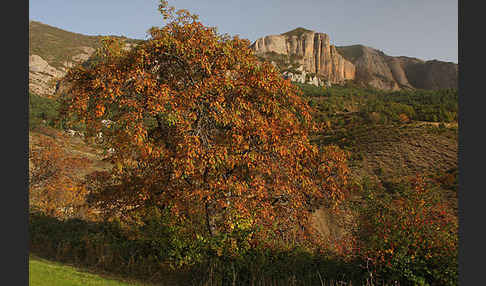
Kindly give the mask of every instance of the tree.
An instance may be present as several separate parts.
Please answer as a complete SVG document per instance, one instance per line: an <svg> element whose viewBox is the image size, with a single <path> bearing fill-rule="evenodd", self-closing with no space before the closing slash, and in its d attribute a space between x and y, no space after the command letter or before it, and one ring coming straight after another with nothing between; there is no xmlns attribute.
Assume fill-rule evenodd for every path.
<svg viewBox="0 0 486 286"><path fill-rule="evenodd" d="M212 236L218 233L231 231L242 220L253 229L260 229L254 237L265 237L269 234L279 234L282 238L291 237L289 233L303 233L310 230L308 223L311 204L324 200L335 203L343 199L344 193L342 186L346 180L345 154L336 147L321 149L309 143L309 132L318 130L312 121L310 108L301 96L298 88L283 78L271 64L259 62L250 49L248 40L218 34L215 29L202 25L195 16L184 10L176 10L163 0L158 8L168 23L162 28L153 27L149 31L151 37L130 50L123 49L123 43L114 39L106 39L95 60L88 65L71 69L64 80L70 84L64 95L61 113L66 119L72 115L85 123L89 134L102 133L108 146L114 150L112 157L115 166L111 172L92 177L92 203L110 214L116 213L125 217L134 212L156 208L169 211L178 222L193 223L195 234ZM108 128L100 122L107 118L114 123Z"/></svg>

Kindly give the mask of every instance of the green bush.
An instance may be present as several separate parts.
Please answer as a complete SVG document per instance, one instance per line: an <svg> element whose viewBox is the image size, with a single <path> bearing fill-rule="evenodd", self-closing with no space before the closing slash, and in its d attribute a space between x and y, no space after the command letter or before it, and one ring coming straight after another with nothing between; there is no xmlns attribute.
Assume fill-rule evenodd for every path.
<svg viewBox="0 0 486 286"><path fill-rule="evenodd" d="M32 130L38 127L45 126L52 127L58 129L62 129L66 128L73 129L79 131L84 131L85 127L83 123L78 123L72 126L65 126L65 120L60 120L59 115L59 110L60 104L59 99L55 99L44 97L39 96L35 94L29 92L29 129Z"/></svg>
<svg viewBox="0 0 486 286"><path fill-rule="evenodd" d="M55 121L58 115L58 110L59 104L56 100L39 96L29 92L29 128L32 129L41 125L55 127L57 126Z"/></svg>

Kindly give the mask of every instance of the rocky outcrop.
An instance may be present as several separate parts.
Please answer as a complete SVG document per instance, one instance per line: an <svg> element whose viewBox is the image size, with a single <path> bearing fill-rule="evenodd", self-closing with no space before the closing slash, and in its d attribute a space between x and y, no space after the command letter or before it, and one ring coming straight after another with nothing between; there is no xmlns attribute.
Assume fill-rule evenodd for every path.
<svg viewBox="0 0 486 286"><path fill-rule="evenodd" d="M312 76L317 76L322 82L341 83L345 81L354 79L355 75L355 68L353 64L340 55L335 46L330 44L330 39L328 35L324 33L319 33L312 31L299 28L292 31L279 35L270 35L256 40L251 46L256 55L265 58L277 61L277 65L282 69L286 65L295 68L302 67L304 71L308 73Z"/></svg>
<svg viewBox="0 0 486 286"><path fill-rule="evenodd" d="M75 55L69 60L63 62L63 66L56 68L50 65L48 62L38 55L33 54L29 56L29 90L34 93L41 96L49 96L53 95L56 89L57 81L64 76L69 68L88 60L95 50L90 47L80 47L79 49L84 52Z"/></svg>
<svg viewBox="0 0 486 286"><path fill-rule="evenodd" d="M39 95L45 96L54 94L55 88L55 81L63 76L64 76L65 72L57 69L49 65L49 63L37 55L29 55L29 91Z"/></svg>

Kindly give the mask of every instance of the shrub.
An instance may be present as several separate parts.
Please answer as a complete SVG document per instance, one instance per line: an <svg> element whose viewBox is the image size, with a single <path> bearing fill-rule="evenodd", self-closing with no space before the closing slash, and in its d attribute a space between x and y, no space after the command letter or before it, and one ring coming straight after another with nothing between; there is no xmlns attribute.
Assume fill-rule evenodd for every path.
<svg viewBox="0 0 486 286"><path fill-rule="evenodd" d="M57 111L59 104L56 100L39 96L29 92L29 130L39 126L45 125L53 127L57 125L55 121L58 115L58 111Z"/></svg>
<svg viewBox="0 0 486 286"><path fill-rule="evenodd" d="M365 202L360 210L361 216L361 224L357 235L360 240L360 254L363 259L371 261L376 275L386 281L398 280L407 284L422 285L457 285L457 218L453 211L436 190L429 187L420 177L411 182L410 187L391 194L377 191L373 188L366 190Z"/></svg>

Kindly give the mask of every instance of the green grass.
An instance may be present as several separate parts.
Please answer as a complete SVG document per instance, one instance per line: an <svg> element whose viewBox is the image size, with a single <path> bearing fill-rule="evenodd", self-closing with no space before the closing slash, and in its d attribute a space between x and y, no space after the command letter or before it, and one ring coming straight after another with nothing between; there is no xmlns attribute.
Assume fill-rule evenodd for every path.
<svg viewBox="0 0 486 286"><path fill-rule="evenodd" d="M54 286L58 285L67 286L101 285L106 286L124 286L143 285L139 284L127 283L112 279L104 278L98 275L81 271L73 267L52 262L31 256L29 260L29 286Z"/></svg>

